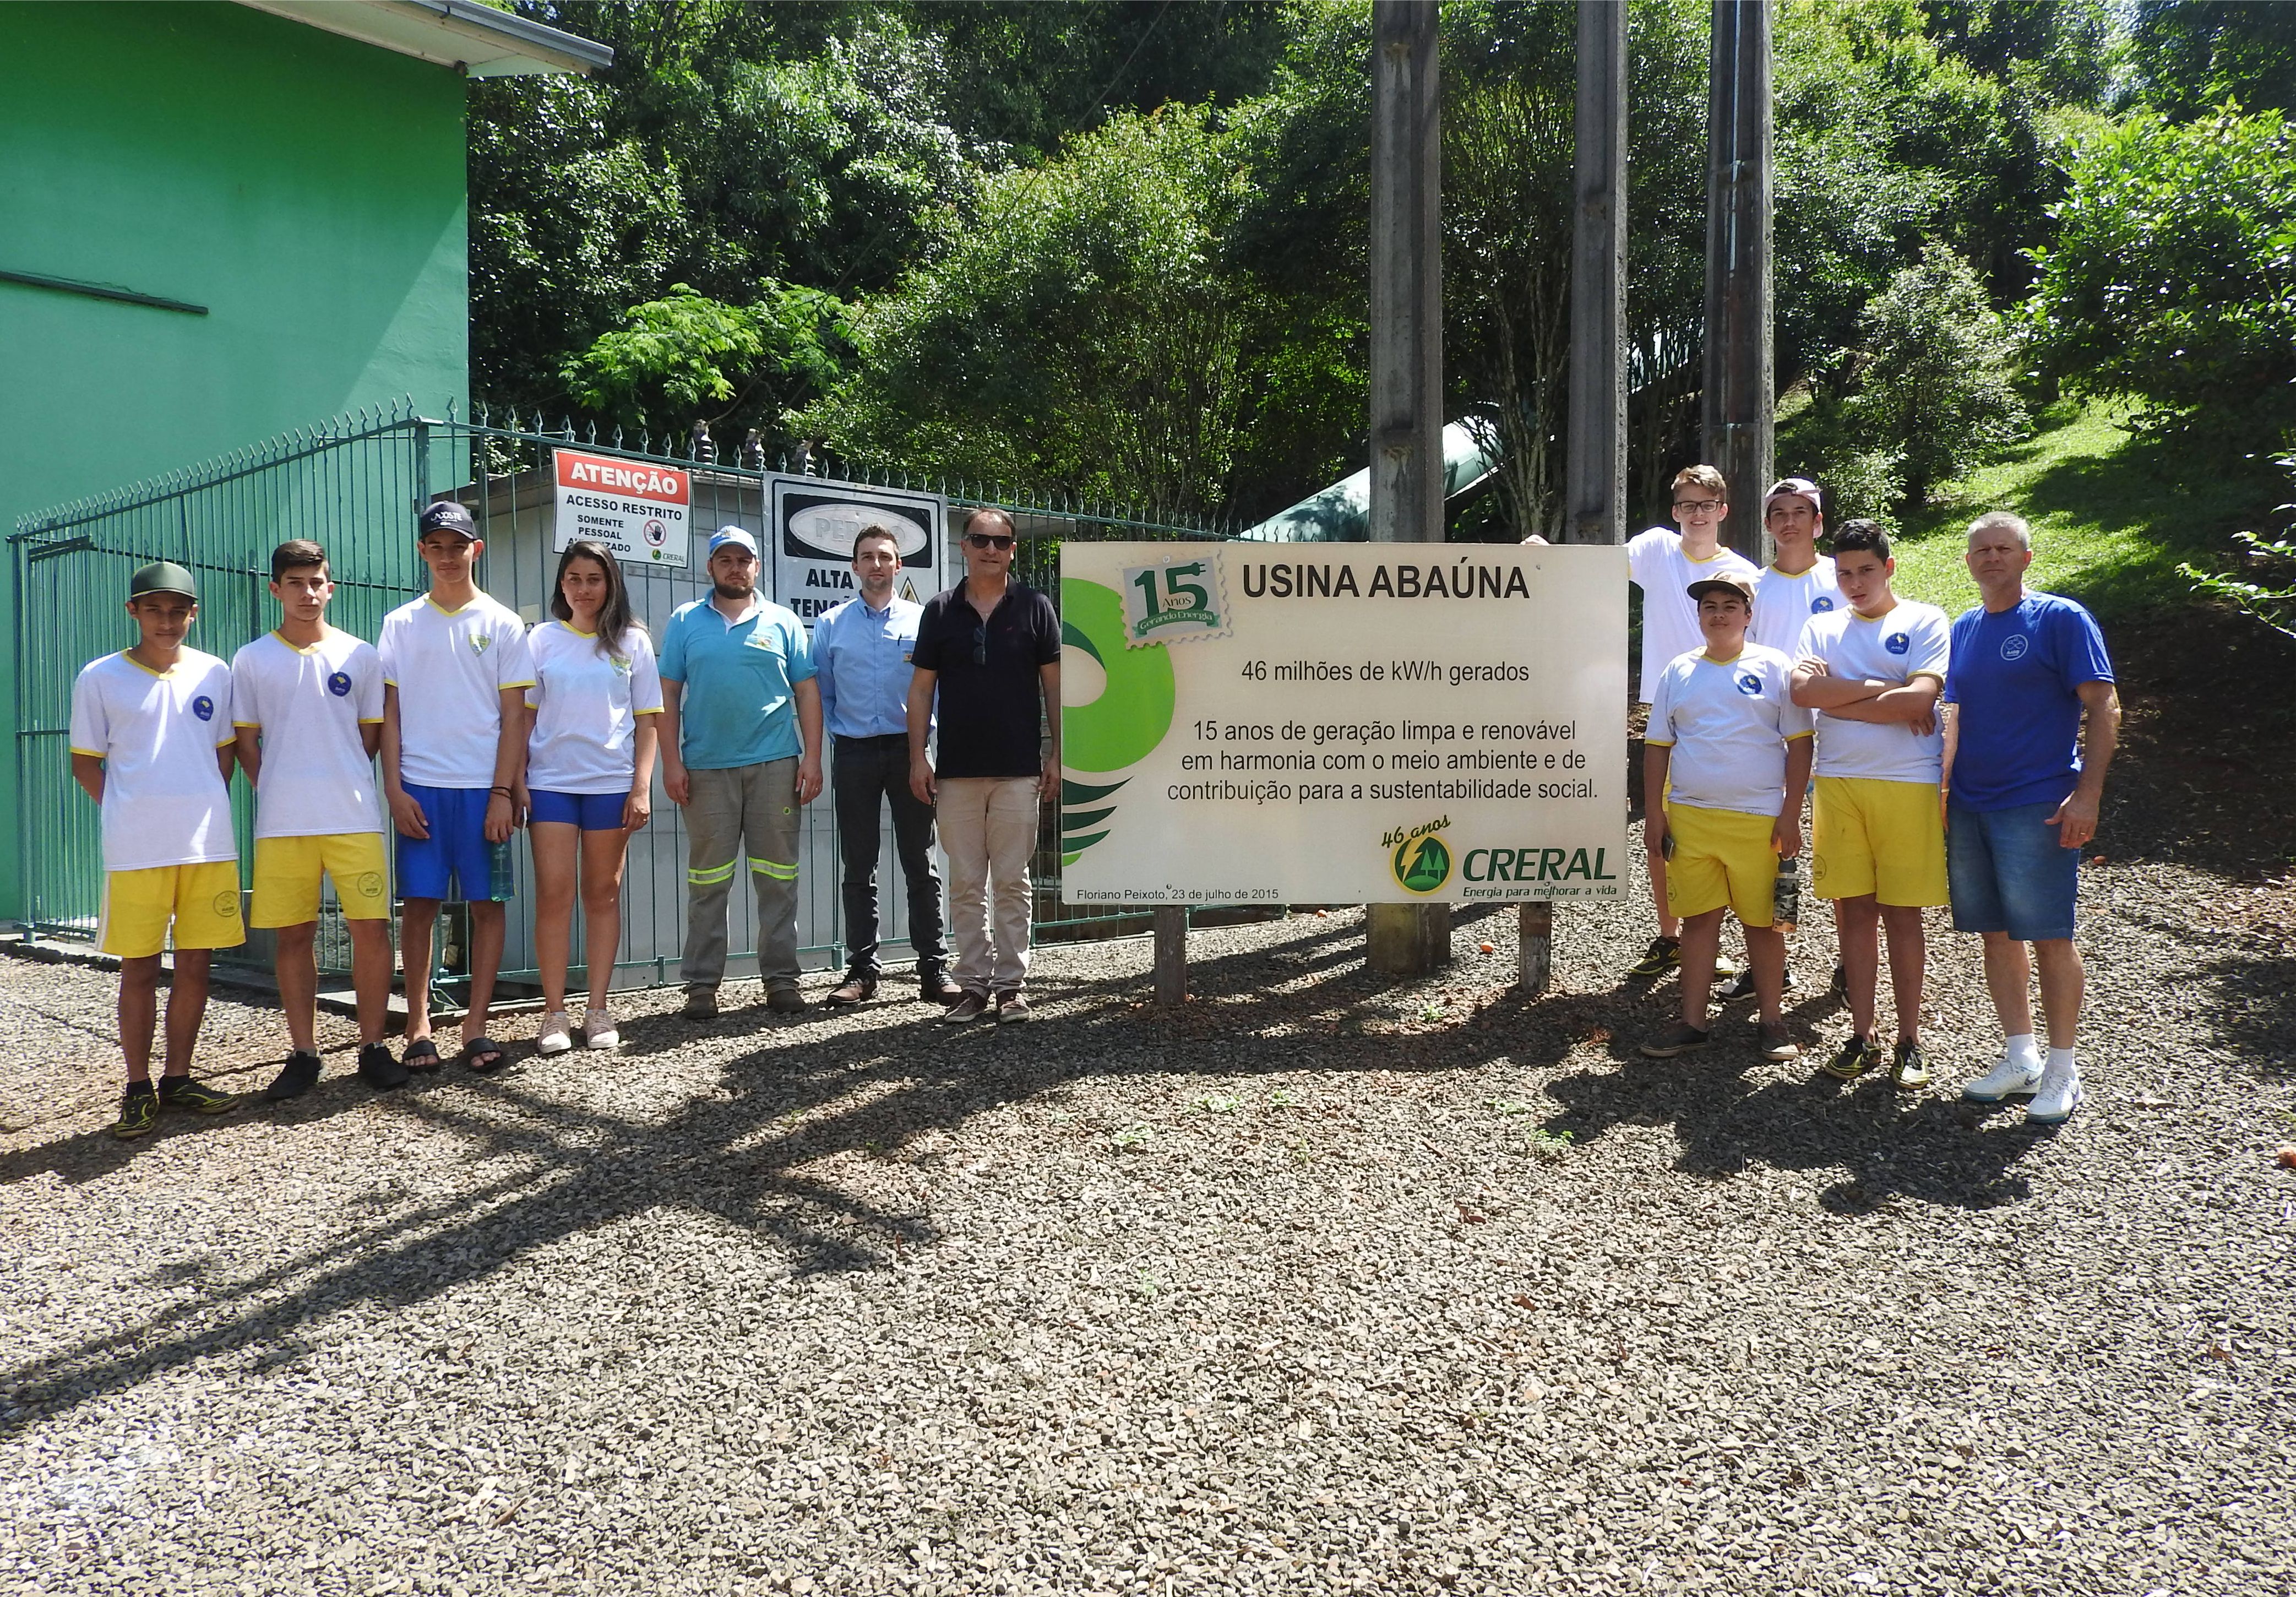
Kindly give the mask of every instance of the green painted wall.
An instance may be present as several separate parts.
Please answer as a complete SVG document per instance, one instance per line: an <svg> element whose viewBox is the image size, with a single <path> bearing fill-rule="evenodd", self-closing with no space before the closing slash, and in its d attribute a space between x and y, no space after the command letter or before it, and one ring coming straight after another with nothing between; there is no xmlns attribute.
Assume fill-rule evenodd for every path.
<svg viewBox="0 0 2296 1597"><path fill-rule="evenodd" d="M427 415L468 395L464 84L454 72L231 4L0 4L0 269L92 281L209 307L204 317L0 282L0 533L12 532L19 515L168 471L344 411L410 394ZM0 841L16 837L20 818L13 736L0 752ZM19 858L12 842L0 846L0 917L20 913ZM13 642L0 646L0 707L14 728ZM194 640L226 656L243 638L211 637ZM13 562L6 563L5 610L14 616Z"/></svg>

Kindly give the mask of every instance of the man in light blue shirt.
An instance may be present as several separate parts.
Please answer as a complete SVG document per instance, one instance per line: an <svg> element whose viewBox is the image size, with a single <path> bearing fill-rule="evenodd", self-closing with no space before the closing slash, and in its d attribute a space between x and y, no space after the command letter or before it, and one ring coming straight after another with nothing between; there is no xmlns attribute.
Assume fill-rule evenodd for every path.
<svg viewBox="0 0 2296 1597"><path fill-rule="evenodd" d="M914 796L909 785L906 710L921 605L895 596L902 556L895 533L873 524L856 535L852 564L860 594L827 612L816 622L813 646L822 706L834 752L832 776L842 865L842 901L848 961L846 980L825 999L832 1005L858 1004L874 997L881 974L877 873L881 850L880 804L890 803L897 851L907 885L911 937L922 998L947 1006L960 992L947 975L940 885L933 857L935 810Z"/></svg>
<svg viewBox="0 0 2296 1597"><path fill-rule="evenodd" d="M750 533L728 525L711 536L709 546L709 596L678 607L666 628L658 659L664 704L660 739L665 791L685 812L689 847L687 936L681 967L688 1018L713 1017L726 955L726 903L737 868L745 861L757 895L758 968L774 1013L800 1013L796 934L799 811L821 792L822 706L813 657L796 614L757 595L758 550Z"/></svg>

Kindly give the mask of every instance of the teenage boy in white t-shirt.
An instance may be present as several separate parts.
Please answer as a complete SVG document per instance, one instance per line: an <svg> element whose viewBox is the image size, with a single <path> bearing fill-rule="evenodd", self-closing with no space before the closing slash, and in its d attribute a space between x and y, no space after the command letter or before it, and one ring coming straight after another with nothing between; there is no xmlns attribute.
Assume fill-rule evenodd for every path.
<svg viewBox="0 0 2296 1597"><path fill-rule="evenodd" d="M391 971L389 875L373 764L382 731L384 690L381 661L373 646L327 623L324 612L334 589L323 546L297 539L279 545L271 556L270 590L281 605L281 626L240 648L232 665L237 758L257 795L251 925L275 931L275 968L291 1046L288 1060L263 1095L273 1101L299 1096L316 1083L323 1065L316 1045L316 940L323 876L331 879L351 940L353 981L361 1039L357 1074L377 1089L401 1086L408 1076L384 1041Z"/></svg>
<svg viewBox="0 0 2296 1597"><path fill-rule="evenodd" d="M1931 1072L1918 1043L1925 955L1922 910L1948 901L1940 786L1943 741L1936 712L1948 663L1950 623L1937 607L1896 597L1890 584L1895 567L1886 532L1868 523L1848 524L1833 538L1837 578L1852 607L1811 619L1799 645L1793 702L1817 712L1812 882L1817 895L1834 901L1854 1034L1824 1070L1839 1079L1852 1079L1882 1062L1875 1027L1881 928L1886 926L1898 1030L1891 1075L1901 1090L1926 1087Z"/></svg>
<svg viewBox="0 0 2296 1597"><path fill-rule="evenodd" d="M1709 578L1738 574L1751 582L1758 574L1752 564L1718 541L1728 511L1726 480L1713 465L1695 465L1680 471L1672 481L1672 510L1680 531L1654 526L1636 535L1627 546L1631 580L1643 591L1642 638L1637 702L1650 704L1658 679L1673 660L1703 646L1697 606L1688 596L1689 584ZM1629 969L1630 975L1656 976L1681 963L1679 922L1669 906L1667 868L1647 819L1662 810L1663 794L1644 794L1646 859L1659 922L1659 934L1642 959Z"/></svg>
<svg viewBox="0 0 2296 1597"><path fill-rule="evenodd" d="M69 730L71 775L102 811L102 845L106 877L96 947L122 959L117 1022L128 1082L112 1135L126 1140L152 1132L162 1105L212 1115L230 1109L241 1100L190 1078L189 1065L206 1005L211 951L243 943L238 870L227 786L233 764L231 674L224 661L184 645L198 609L193 573L170 561L136 570L130 580L127 609L139 634L135 646L84 666L73 685ZM156 1090L150 1077L161 956L172 933L175 956L167 1014L164 1072Z"/></svg>
<svg viewBox="0 0 2296 1597"><path fill-rule="evenodd" d="M1669 889L1682 935L1679 1021L1640 1049L1647 1058L1673 1058L1708 1043L1708 997L1726 908L1734 911L1743 928L1759 1004L1759 1037L1766 1057L1782 1061L1800 1055L1782 1012L1786 943L1773 914L1779 861L1800 854L1801 803L1811 766L1811 716L1791 701L1792 662L1782 653L1747 640L1755 603L1753 581L1733 573L1689 584L1706 644L1669 662L1656 681L1645 739L1645 793L1668 794L1645 822L1669 857Z"/></svg>
<svg viewBox="0 0 2296 1597"><path fill-rule="evenodd" d="M470 914L470 1006L463 1017L462 1060L472 1070L488 1074L505 1063L503 1050L487 1035L488 1013L505 940L505 902L512 893L509 839L518 822L514 801L527 754L524 693L536 680L522 621L474 584L473 567L484 547L469 510L455 501L427 505L418 518L418 550L431 576L430 592L387 615L377 643L385 675L385 722L381 749L384 789L397 834L396 865L402 903L400 950L408 1008L406 1067L426 1073L440 1067L429 1011L431 938L439 907L458 889Z"/></svg>

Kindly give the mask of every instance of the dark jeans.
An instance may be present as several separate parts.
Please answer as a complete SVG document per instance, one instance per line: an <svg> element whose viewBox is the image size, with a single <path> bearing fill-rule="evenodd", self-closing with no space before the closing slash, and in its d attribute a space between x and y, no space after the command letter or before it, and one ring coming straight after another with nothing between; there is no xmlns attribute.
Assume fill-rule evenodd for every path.
<svg viewBox="0 0 2296 1597"><path fill-rule="evenodd" d="M877 874L881 848L880 802L890 802L898 855L907 886L911 936L920 981L946 976L947 960L940 885L934 860L934 810L915 799L909 787L906 737L895 735L878 737L835 737L832 779L842 863L842 899L848 974L874 980L879 974L879 918Z"/></svg>

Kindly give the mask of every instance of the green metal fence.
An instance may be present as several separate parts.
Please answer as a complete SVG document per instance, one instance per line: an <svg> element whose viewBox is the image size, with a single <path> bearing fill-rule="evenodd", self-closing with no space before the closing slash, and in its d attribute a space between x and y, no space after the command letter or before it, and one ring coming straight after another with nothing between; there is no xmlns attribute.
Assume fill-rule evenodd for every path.
<svg viewBox="0 0 2296 1597"><path fill-rule="evenodd" d="M287 538L313 538L327 547L337 589L329 620L371 639L386 613L428 585L411 536L414 508L437 497L468 502L487 540L480 585L534 619L554 564L545 531L552 449L570 444L682 469L693 477L694 527L763 526L767 476L791 465L750 457L721 463L705 435L670 440L513 418L428 418L394 408L345 416L173 474L20 518L9 543L15 567L18 778L25 826L19 840L30 920L48 933L91 935L99 909L102 876L98 815L70 780L67 736L71 685L81 664L133 641L121 605L129 572L152 559L175 559L198 574L202 603L192 645L226 657L276 621L266 585L270 550ZM1160 518L1153 513L840 461L812 461L809 473L828 481L941 494L955 523L977 505L1005 509L1021 535L1019 573L1054 594L1062 539L1193 539L1231 536L1231 530ZM673 979L683 928L683 829L676 808L657 798L655 824L633 840L616 981L637 985ZM842 954L832 805L810 808L801 863L800 940L809 963L826 963ZM1037 860L1036 934L1042 939L1103 936L1144 929L1146 914L1072 913L1059 903L1058 813L1049 806ZM701 573L625 566L638 615L657 630L675 605L701 592ZM889 837L880 877L890 956L906 936L906 909ZM322 921L321 962L331 972L348 968L348 940L331 903ZM251 802L243 782L233 786L243 877L251 860ZM531 922L514 926L506 978L526 978ZM748 911L737 897L732 974L741 974ZM243 957L267 965L267 947L257 940Z"/></svg>

